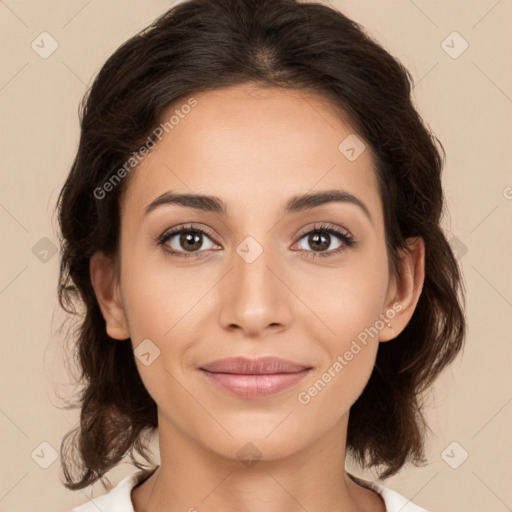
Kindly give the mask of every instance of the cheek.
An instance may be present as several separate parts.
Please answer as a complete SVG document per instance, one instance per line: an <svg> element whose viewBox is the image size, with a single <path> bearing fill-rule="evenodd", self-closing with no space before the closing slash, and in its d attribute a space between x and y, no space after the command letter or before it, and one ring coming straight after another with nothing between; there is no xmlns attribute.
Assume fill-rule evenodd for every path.
<svg viewBox="0 0 512 512"><path fill-rule="evenodd" d="M321 329L317 331L326 341L330 353L334 356L345 351L352 340L358 337L365 338L364 334L368 328L373 335L367 335L370 339L376 336L373 327L379 318L379 314L384 313L384 305L388 284L387 262L385 257L381 258L372 255L370 251L359 254L340 266L337 270L329 269L329 273L310 275L306 273L302 276L301 291L307 299L307 306L321 322L315 325ZM308 319L314 315L307 315ZM310 324L307 329L312 329Z"/></svg>
<svg viewBox="0 0 512 512"><path fill-rule="evenodd" d="M317 408L318 415L323 410L334 408L332 419L348 410L362 392L372 373L379 344L379 333L384 325L378 316L385 312L383 308L388 281L386 260L363 256L356 264L339 269L336 277L316 282L324 285L315 287L311 282L304 282L304 289L308 289L308 305L315 315L306 315L302 322L302 329L308 333L308 339L316 339L324 355L321 366L315 374L312 387L300 389L304 394L298 397L300 404L311 406L311 412Z"/></svg>
<svg viewBox="0 0 512 512"><path fill-rule="evenodd" d="M320 436L335 426L342 418L348 414L352 406L360 396L367 384L373 370L378 344L376 343L366 345L356 342L345 345L347 350L332 360L328 365L324 367L308 382L308 386L299 390L296 398L299 409L295 418L302 416L309 425L312 437Z"/></svg>
<svg viewBox="0 0 512 512"><path fill-rule="evenodd" d="M144 263L133 257L126 260L123 269L123 293L126 312L129 320L130 334L135 355L141 352L147 352L147 346L152 358L154 353L158 355L150 365L145 365L143 359L136 357L136 363L145 387L157 403L165 403L171 389L175 397L181 396L179 386L173 376L180 382L190 368L190 348L211 328L212 312L216 295L211 290L213 282L206 278L198 278L198 269L173 266L162 257L148 265L149 257ZM146 345L140 345L143 340Z"/></svg>
<svg viewBox="0 0 512 512"><path fill-rule="evenodd" d="M297 401L307 412L310 417L324 416L323 428L334 425L350 408L364 390L373 370L379 345L379 332L383 325L378 316L383 312L383 299L386 290L387 276L377 270L370 272L367 267L364 271L357 272L353 270L326 284L322 293L318 291L308 297L319 313L323 326L319 331L318 320L308 320L303 322L303 329L309 333L309 337L316 340L323 353L322 363L306 387L301 388L297 396Z"/></svg>
<svg viewBox="0 0 512 512"><path fill-rule="evenodd" d="M126 312L129 318L131 339L136 343L145 338L155 339L156 343L164 343L179 332L191 328L196 320L194 311L196 307L208 291L208 287L204 280L198 280L193 269L182 268L170 268L170 264L158 266L146 263L125 267L126 271L123 277L123 289L125 297Z"/></svg>
<svg viewBox="0 0 512 512"><path fill-rule="evenodd" d="M168 403L169 396L173 396L173 401L186 403L189 398L182 390L178 382L183 382L182 364L190 342L191 333L197 332L199 306L198 302L205 293L205 283L196 283L192 276L187 275L188 270L168 272L150 265L139 265L132 268L126 263L123 288L125 307L129 321L131 342L135 353L135 359L139 374L148 392L158 405ZM150 354L146 358L142 354Z"/></svg>

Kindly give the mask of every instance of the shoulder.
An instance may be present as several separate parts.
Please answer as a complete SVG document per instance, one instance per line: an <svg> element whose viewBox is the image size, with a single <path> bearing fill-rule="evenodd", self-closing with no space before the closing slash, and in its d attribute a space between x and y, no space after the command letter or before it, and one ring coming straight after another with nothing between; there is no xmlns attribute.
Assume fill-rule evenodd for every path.
<svg viewBox="0 0 512 512"><path fill-rule="evenodd" d="M97 512L100 510L103 512L117 512L121 510L124 512L134 512L133 504L131 500L131 490L149 474L146 470L137 470L124 478L108 492L92 499L85 503L77 507L73 508L70 512Z"/></svg>
<svg viewBox="0 0 512 512"><path fill-rule="evenodd" d="M348 473L351 479L357 483L378 493L382 498L386 506L386 512L428 512L427 510L413 503L408 499L399 493L388 488L378 482L363 479L352 474Z"/></svg>

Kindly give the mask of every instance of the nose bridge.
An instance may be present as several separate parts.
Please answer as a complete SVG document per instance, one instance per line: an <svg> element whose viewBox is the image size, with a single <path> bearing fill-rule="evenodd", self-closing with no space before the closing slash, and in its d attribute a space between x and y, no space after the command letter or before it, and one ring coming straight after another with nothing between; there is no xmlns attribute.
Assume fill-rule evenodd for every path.
<svg viewBox="0 0 512 512"><path fill-rule="evenodd" d="M239 217L241 231L238 233L245 233L245 237L235 247L235 254L233 254L234 273L238 282L256 290L264 291L268 286L272 287L272 273L269 268L275 266L275 259L273 253L277 244L273 243L274 230L268 227L272 225L272 218L268 211L266 212L262 209L262 205L259 205L258 209L244 216ZM259 218L258 222L254 221Z"/></svg>
<svg viewBox="0 0 512 512"><path fill-rule="evenodd" d="M283 283L276 277L275 260L272 253L271 237L267 232L267 236L260 235L261 243L252 236L248 236L236 246L232 261L232 270L224 285L228 288L223 290L221 320L225 327L232 325L237 325L247 331L257 332L269 325L286 323L285 313L286 302L283 296Z"/></svg>
<svg viewBox="0 0 512 512"><path fill-rule="evenodd" d="M271 271L273 258L270 237L262 241L261 243L252 236L247 236L236 248L236 256L233 257L234 269L234 280L241 299L245 295L249 295L253 300L266 301L275 296L275 277Z"/></svg>

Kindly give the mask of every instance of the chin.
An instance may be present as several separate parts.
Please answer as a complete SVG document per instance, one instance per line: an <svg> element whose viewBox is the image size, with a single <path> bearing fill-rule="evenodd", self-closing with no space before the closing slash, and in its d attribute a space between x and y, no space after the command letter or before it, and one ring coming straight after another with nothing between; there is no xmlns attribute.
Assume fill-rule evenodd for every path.
<svg viewBox="0 0 512 512"><path fill-rule="evenodd" d="M290 456L304 448L309 442L304 432L292 434L284 425L287 420L281 424L283 417L278 420L270 428L266 423L258 425L254 423L250 426L246 424L236 428L227 424L223 424L232 437L228 436L225 432L212 437L211 432L205 432L202 438L202 444L217 455L229 460L241 462L250 468L258 461L273 461L283 459Z"/></svg>

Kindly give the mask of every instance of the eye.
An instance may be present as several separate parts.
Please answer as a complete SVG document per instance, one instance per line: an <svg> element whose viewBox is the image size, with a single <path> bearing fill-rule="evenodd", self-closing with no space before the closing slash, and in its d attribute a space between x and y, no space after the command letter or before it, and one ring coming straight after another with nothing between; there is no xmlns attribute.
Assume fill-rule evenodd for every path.
<svg viewBox="0 0 512 512"><path fill-rule="evenodd" d="M313 257L329 257L337 255L346 249L355 246L356 243L352 236L349 232L337 227L322 225L313 227L315 228L303 234L299 241L306 238L306 243L310 245L313 249L311 250L306 249L306 252L311 252ZM342 241L335 248L329 251L325 251L331 244L333 236Z"/></svg>
<svg viewBox="0 0 512 512"><path fill-rule="evenodd" d="M164 251L173 256L184 257L198 256L217 245L213 242L213 235L207 230L191 225L189 226L179 226L171 230L166 232L155 240L158 245L162 246ZM329 257L337 255L348 248L354 247L357 243L349 232L338 227L323 225L315 225L313 229L301 235L298 244L304 239L313 249L300 249L300 252L308 253L308 257ZM330 246L333 240L333 236L341 242L333 249L326 251ZM205 237L209 240L210 246L204 243Z"/></svg>
<svg viewBox="0 0 512 512"><path fill-rule="evenodd" d="M211 236L206 230L193 226L181 226L168 231L156 240L159 245L163 246L165 251L173 255L180 257L186 257L195 256L199 252L205 252L198 249L205 249L204 238L207 237L214 246ZM210 247L206 247L206 249L212 249L211 245Z"/></svg>

